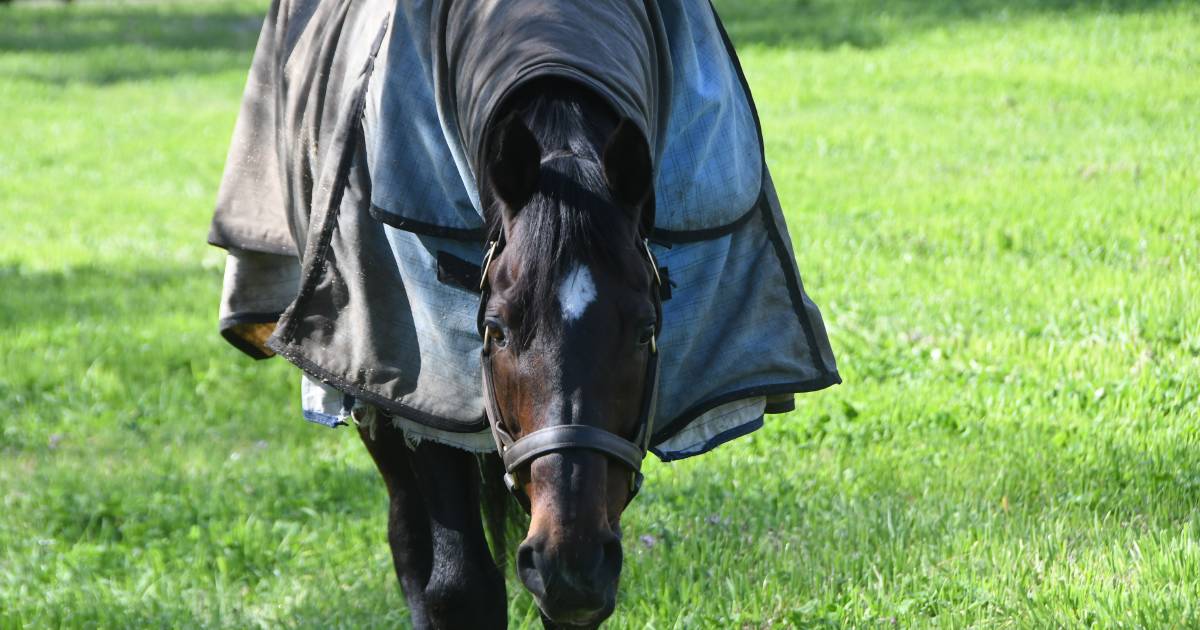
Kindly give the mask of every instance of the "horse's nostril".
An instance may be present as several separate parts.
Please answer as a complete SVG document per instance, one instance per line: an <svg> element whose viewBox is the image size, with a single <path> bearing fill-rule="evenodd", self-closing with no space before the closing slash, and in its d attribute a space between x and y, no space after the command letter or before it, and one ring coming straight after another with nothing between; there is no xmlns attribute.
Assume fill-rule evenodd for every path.
<svg viewBox="0 0 1200 630"><path fill-rule="evenodd" d="M614 535L600 534L588 544L577 539L570 542L545 542L538 538L531 544L528 540L518 548L516 560L521 580L533 595L546 618L559 625L593 627L610 614L615 606L616 583L621 569L622 555L620 540Z"/></svg>
<svg viewBox="0 0 1200 630"><path fill-rule="evenodd" d="M531 593L538 597L545 596L545 589L540 564L540 552L532 544L522 543L518 549L517 556L517 564L518 574L523 583Z"/></svg>
<svg viewBox="0 0 1200 630"><path fill-rule="evenodd" d="M603 544L603 558L602 569L607 579L614 579L620 574L622 566L623 558L621 543L620 539L614 536L611 540Z"/></svg>

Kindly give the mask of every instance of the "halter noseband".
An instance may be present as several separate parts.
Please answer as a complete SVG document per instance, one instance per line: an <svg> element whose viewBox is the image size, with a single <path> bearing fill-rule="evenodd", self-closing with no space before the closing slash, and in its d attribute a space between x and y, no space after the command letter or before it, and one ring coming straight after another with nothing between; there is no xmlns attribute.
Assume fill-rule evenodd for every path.
<svg viewBox="0 0 1200 630"><path fill-rule="evenodd" d="M656 339L661 330L662 317L661 300L661 277L657 263L646 239L642 239L643 251L653 271L655 285L652 292L656 311L655 331L650 341L650 354L647 360L645 384L649 389L643 395L637 433L632 441L609 431L588 425L572 424L545 427L515 439L505 427L497 400L492 375L490 335L484 321L484 315L490 292L488 274L490 266L506 243L502 229L498 238L490 242L482 267L481 296L477 322L483 341L481 364L486 412L492 434L505 468L504 482L528 513L530 509L529 499L516 479L515 472L542 455L563 450L580 449L596 451L621 461L631 472L629 501L633 500L642 485L641 463L649 449L653 429L658 387L658 352Z"/></svg>

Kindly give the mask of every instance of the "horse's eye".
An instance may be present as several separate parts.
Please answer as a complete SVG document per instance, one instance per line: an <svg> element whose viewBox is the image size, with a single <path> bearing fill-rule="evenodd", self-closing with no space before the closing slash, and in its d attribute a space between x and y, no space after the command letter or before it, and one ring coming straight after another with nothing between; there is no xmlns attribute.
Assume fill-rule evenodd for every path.
<svg viewBox="0 0 1200 630"><path fill-rule="evenodd" d="M484 337L485 344L490 341L496 344L497 347L502 348L506 347L508 343L508 339L506 335L504 326L495 320L488 320L485 322Z"/></svg>
<svg viewBox="0 0 1200 630"><path fill-rule="evenodd" d="M639 336L639 344L643 345L648 344L652 341L655 334L655 325L652 324L645 327L641 332Z"/></svg>

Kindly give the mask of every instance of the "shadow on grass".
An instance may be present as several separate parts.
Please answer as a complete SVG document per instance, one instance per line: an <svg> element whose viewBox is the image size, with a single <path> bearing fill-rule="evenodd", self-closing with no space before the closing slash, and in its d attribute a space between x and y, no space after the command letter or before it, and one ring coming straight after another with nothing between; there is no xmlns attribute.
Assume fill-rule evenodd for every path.
<svg viewBox="0 0 1200 630"><path fill-rule="evenodd" d="M925 31L966 21L1001 20L1048 13L1082 14L1104 12L1137 12L1182 4L1177 0L713 0L735 45L757 45L823 49L845 46L857 48L876 48Z"/></svg>
<svg viewBox="0 0 1200 630"><path fill-rule="evenodd" d="M88 5L72 7L40 7L36 9L10 8L0 24L0 52L72 52L130 44L152 49L230 50L243 51L254 45L266 11L248 4L243 8L232 8L228 5L174 4L135 6L119 6Z"/></svg>
<svg viewBox="0 0 1200 630"><path fill-rule="evenodd" d="M161 453L167 445L160 443L122 447L119 452L99 451L90 460L58 458L38 468L37 485L11 502L44 533L72 544L83 541L139 542L186 535L191 526L219 532L222 524L237 522L250 513L263 522L308 522L321 518L386 521L387 503L383 483L374 469L323 460L297 460L294 452L287 448L279 455L271 453L276 443L242 449L218 439L215 443L195 444L195 451L205 450L209 458L198 463L183 453L164 458ZM92 464L104 463L105 477L97 481ZM233 452L242 453L242 460L228 459ZM381 544L386 540L381 529L379 537ZM292 426L300 431L311 427Z"/></svg>
<svg viewBox="0 0 1200 630"><path fill-rule="evenodd" d="M0 330L17 331L23 328L56 329L62 327L74 329L83 326L90 328L102 325L135 325L160 315L187 312L207 317L215 330L215 312L199 313L199 307L211 311L215 308L220 278L219 272L202 268L149 264L147 269L135 270L82 266L64 270L30 271L15 265L0 265ZM212 299L206 304L197 299L200 294Z"/></svg>
<svg viewBox="0 0 1200 630"><path fill-rule="evenodd" d="M180 74L202 74L246 68L265 13L262 3L245 2L234 4L157 4L140 6L97 4L28 7L0 5L0 52L29 52L74 57L70 62L24 64L8 72L29 79L54 84L77 82L100 84L151 79ZM1180 4L1179 0L716 0L717 7L736 45L760 45L823 49L844 46L873 49L924 31L964 21L999 20L1053 12L1072 14L1145 11Z"/></svg>
<svg viewBox="0 0 1200 630"><path fill-rule="evenodd" d="M141 6L119 5L48 6L30 7L0 5L0 57L6 53L23 53L27 56L8 69L10 75L50 84L87 83L102 85L180 75L206 74L247 68L266 10L247 3L240 5L170 4Z"/></svg>

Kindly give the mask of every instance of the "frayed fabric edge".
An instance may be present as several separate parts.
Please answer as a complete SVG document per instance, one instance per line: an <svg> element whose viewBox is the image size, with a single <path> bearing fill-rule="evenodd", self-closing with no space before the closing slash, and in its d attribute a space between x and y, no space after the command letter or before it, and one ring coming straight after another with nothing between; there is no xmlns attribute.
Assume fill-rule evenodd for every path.
<svg viewBox="0 0 1200 630"><path fill-rule="evenodd" d="M474 453L495 453L496 447L494 439L489 431L483 431L475 433L456 433L433 429L399 416L391 416L392 426L401 430L410 449L414 449L425 441L429 441Z"/></svg>

